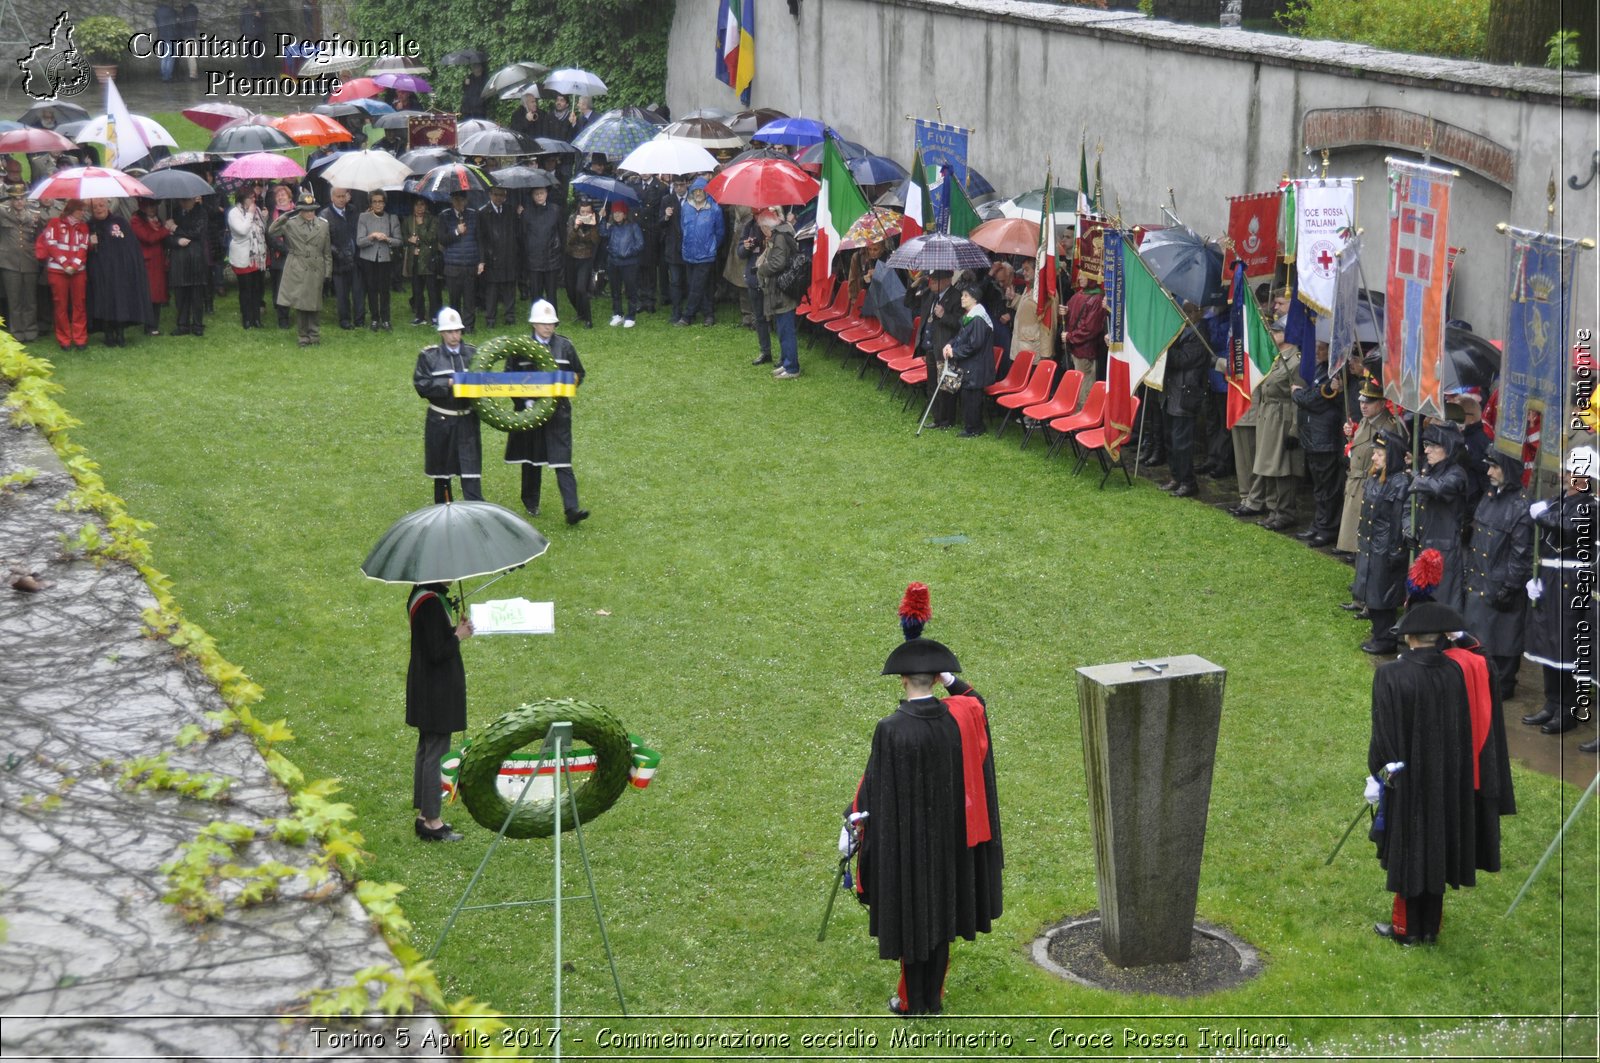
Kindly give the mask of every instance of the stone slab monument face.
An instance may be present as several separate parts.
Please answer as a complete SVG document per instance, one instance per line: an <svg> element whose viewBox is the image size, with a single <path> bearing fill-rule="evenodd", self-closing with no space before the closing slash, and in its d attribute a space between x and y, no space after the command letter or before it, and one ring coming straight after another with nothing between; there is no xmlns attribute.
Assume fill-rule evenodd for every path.
<svg viewBox="0 0 1600 1063"><path fill-rule="evenodd" d="M1226 670L1200 657L1189 655L1077 668L1077 686L1096 863L1103 950L1110 961L1123 967L1186 961L1190 956L1212 776Z"/></svg>

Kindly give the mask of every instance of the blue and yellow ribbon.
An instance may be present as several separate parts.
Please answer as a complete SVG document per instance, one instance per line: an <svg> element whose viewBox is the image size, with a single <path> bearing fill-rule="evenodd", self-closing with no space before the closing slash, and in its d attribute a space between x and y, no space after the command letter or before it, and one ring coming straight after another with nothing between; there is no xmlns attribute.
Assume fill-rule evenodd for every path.
<svg viewBox="0 0 1600 1063"><path fill-rule="evenodd" d="M546 372L496 373L472 372L454 374L453 393L457 398L522 398L573 397L577 389L577 375L569 371L551 371Z"/></svg>

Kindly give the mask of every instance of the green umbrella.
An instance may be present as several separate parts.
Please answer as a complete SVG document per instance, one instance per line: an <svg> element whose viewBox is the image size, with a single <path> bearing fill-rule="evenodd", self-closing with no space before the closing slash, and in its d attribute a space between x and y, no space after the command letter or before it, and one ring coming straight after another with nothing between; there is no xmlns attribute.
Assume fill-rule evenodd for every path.
<svg viewBox="0 0 1600 1063"><path fill-rule="evenodd" d="M429 506L404 516L385 532L361 566L364 576L381 582L411 584L456 582L520 567L542 555L549 547L548 541L519 516L500 506L486 502L464 501Z"/></svg>

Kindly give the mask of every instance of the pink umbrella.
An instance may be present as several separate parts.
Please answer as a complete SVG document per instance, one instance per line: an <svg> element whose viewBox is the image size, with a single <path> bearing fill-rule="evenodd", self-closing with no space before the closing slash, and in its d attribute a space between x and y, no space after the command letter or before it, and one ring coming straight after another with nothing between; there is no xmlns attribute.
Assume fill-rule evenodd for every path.
<svg viewBox="0 0 1600 1063"><path fill-rule="evenodd" d="M30 199L81 199L138 197L155 198L150 189L138 180L118 170L108 168L88 166L71 168L58 171L30 192Z"/></svg>
<svg viewBox="0 0 1600 1063"><path fill-rule="evenodd" d="M249 117L253 113L242 106L223 102L203 102L184 109L181 113L192 122L214 133L228 123L235 120Z"/></svg>
<svg viewBox="0 0 1600 1063"><path fill-rule="evenodd" d="M32 154L37 153L50 153L76 150L77 145L67 138L54 131L25 127L0 134L0 154L13 153Z"/></svg>
<svg viewBox="0 0 1600 1063"><path fill-rule="evenodd" d="M370 77L361 77L344 82L339 89L329 95L329 102L346 102L358 99L372 98L381 95L383 91L383 87Z"/></svg>
<svg viewBox="0 0 1600 1063"><path fill-rule="evenodd" d="M375 75L372 79L375 83L386 88L417 93L432 93L432 88L429 82L418 76L410 74L393 72L385 72Z"/></svg>
<svg viewBox="0 0 1600 1063"><path fill-rule="evenodd" d="M303 178L306 171L292 159L272 153L260 152L242 156L227 165L220 173L220 177L237 180L268 180Z"/></svg>

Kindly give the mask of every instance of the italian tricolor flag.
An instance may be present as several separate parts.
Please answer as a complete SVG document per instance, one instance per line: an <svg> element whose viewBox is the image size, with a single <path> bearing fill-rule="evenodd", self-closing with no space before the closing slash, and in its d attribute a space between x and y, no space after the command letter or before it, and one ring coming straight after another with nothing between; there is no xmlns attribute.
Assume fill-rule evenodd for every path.
<svg viewBox="0 0 1600 1063"><path fill-rule="evenodd" d="M849 170L833 139L829 136L824 143L822 171L816 218L816 233L812 261L813 284L832 276L833 258L848 228L870 210L870 206Z"/></svg>
<svg viewBox="0 0 1600 1063"><path fill-rule="evenodd" d="M1227 428L1232 429L1236 423L1252 406L1254 389L1271 368L1277 356L1277 346L1268 328L1260 308L1243 276L1243 263L1236 263L1227 375L1228 383L1225 421Z"/></svg>
<svg viewBox="0 0 1600 1063"><path fill-rule="evenodd" d="M1105 248L1109 273L1114 244L1121 259L1112 299L1112 313L1120 312L1120 328L1113 331L1110 346L1111 358L1126 362L1128 373L1126 386L1129 394L1150 375L1170 345L1183 330L1185 319L1171 298L1160 286L1124 234L1120 238L1106 241Z"/></svg>
<svg viewBox="0 0 1600 1063"><path fill-rule="evenodd" d="M912 170L907 187L905 209L901 224L902 242L923 234L932 226L934 214L925 165L919 148L915 151Z"/></svg>

